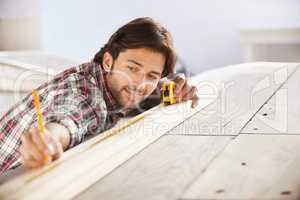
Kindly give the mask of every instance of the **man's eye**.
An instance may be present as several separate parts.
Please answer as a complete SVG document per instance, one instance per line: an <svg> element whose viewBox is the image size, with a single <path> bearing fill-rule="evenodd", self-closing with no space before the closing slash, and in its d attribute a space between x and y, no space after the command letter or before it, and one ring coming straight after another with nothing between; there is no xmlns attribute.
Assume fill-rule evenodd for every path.
<svg viewBox="0 0 300 200"><path fill-rule="evenodd" d="M133 72L136 72L137 70L137 68L132 66L128 66L128 69Z"/></svg>
<svg viewBox="0 0 300 200"><path fill-rule="evenodd" d="M158 79L157 76L151 75L147 76L150 78L148 79L154 80Z"/></svg>

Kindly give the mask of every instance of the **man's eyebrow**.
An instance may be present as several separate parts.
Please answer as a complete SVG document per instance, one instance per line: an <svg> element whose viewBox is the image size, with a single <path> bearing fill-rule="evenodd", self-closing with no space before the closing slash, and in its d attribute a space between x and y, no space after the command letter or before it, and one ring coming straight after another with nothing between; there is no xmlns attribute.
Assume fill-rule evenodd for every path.
<svg viewBox="0 0 300 200"><path fill-rule="evenodd" d="M161 76L161 73L156 71L152 71L149 73L155 74L159 76Z"/></svg>
<svg viewBox="0 0 300 200"><path fill-rule="evenodd" d="M130 60L126 60L142 67L144 66L140 63L134 60L128 59ZM150 73L160 76L161 76L161 73L157 71L151 71Z"/></svg>
<svg viewBox="0 0 300 200"><path fill-rule="evenodd" d="M130 60L126 60L140 66L142 67L144 66L140 63L134 60L128 59Z"/></svg>

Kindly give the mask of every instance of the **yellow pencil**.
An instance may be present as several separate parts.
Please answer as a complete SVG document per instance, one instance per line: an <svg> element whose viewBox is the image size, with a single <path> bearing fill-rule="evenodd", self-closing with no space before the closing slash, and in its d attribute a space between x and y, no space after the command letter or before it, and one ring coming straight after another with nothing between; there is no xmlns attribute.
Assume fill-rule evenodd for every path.
<svg viewBox="0 0 300 200"><path fill-rule="evenodd" d="M40 111L40 103L39 96L36 90L34 90L32 91L33 103L34 107L37 118L39 134L40 134L42 138L44 138L45 130L43 121L41 112ZM44 155L44 160L49 162L50 158L48 155Z"/></svg>

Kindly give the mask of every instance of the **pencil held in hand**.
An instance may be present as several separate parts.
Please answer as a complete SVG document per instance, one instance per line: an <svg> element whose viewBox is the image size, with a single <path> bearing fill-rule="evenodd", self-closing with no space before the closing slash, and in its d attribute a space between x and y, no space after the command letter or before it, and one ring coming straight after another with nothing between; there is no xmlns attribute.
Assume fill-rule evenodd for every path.
<svg viewBox="0 0 300 200"><path fill-rule="evenodd" d="M45 138L45 129L43 121L41 112L40 111L40 103L39 96L36 90L34 90L32 91L33 103L34 107L37 118L38 126L39 133L44 140ZM49 161L51 158L47 155L45 155L44 158L45 161Z"/></svg>

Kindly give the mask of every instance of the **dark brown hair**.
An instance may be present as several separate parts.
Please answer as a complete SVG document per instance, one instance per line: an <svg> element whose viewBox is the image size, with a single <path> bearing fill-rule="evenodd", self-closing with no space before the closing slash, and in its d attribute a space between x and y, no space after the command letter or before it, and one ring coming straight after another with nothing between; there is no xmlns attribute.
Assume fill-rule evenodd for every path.
<svg viewBox="0 0 300 200"><path fill-rule="evenodd" d="M100 50L94 57L93 61L102 64L103 56L105 52L109 52L115 60L118 57L119 53L129 49L146 48L155 52L161 53L166 57L166 61L162 75L163 77L173 73L175 73L176 55L173 47L173 43L171 35L165 28L150 18L147 17L143 18L138 18L126 24L120 28L111 36L109 40Z"/></svg>

